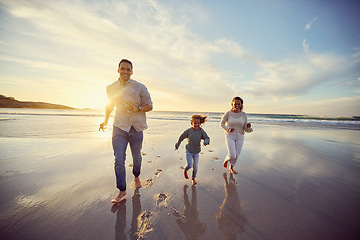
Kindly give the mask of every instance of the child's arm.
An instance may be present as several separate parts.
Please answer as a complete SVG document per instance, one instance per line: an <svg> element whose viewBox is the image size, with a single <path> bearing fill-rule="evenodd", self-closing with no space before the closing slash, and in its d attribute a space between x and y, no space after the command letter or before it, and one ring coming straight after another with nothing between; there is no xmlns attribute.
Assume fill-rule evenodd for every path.
<svg viewBox="0 0 360 240"><path fill-rule="evenodd" d="M202 139L204 139L204 144L205 146L210 144L210 139L205 131L203 129Z"/></svg>
<svg viewBox="0 0 360 240"><path fill-rule="evenodd" d="M175 150L179 150L178 149L182 141L186 138L187 138L188 134L188 130L185 130L180 136L176 144L175 145Z"/></svg>

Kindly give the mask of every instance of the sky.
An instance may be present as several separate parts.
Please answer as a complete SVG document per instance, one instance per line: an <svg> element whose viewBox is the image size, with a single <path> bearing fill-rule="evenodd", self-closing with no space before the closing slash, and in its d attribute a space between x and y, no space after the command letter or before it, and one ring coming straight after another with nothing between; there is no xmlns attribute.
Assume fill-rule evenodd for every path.
<svg viewBox="0 0 360 240"><path fill-rule="evenodd" d="M61 104L77 108L103 109L107 102L105 87L118 79L117 66L122 57L131 60L134 67L133 79L145 84L151 95L155 110L164 111L223 112L230 110L232 97L239 96L244 100L244 111L248 113L300 114L322 116L360 116L360 0L236 0L232 1L194 0L70 0L55 1L51 0L0 0L0 94L24 101L37 101Z"/></svg>

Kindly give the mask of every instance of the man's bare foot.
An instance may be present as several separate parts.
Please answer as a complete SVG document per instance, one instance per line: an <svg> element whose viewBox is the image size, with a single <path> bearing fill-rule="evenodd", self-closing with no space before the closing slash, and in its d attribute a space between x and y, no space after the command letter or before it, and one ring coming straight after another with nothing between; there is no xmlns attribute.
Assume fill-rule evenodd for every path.
<svg viewBox="0 0 360 240"><path fill-rule="evenodd" d="M135 184L135 188L141 188L142 187L140 177L139 176L134 178L136 179L134 180Z"/></svg>
<svg viewBox="0 0 360 240"><path fill-rule="evenodd" d="M187 180L189 178L186 170L184 170L184 176Z"/></svg>
<svg viewBox="0 0 360 240"><path fill-rule="evenodd" d="M225 160L223 164L224 168L227 168L228 164L228 160Z"/></svg>
<svg viewBox="0 0 360 240"><path fill-rule="evenodd" d="M195 178L192 178L191 181L192 185L196 185L197 183L195 180Z"/></svg>
<svg viewBox="0 0 360 240"><path fill-rule="evenodd" d="M125 192L127 191L119 191L119 192L111 202L112 203L116 204L120 203L123 198L124 197L125 197L127 193Z"/></svg>
<svg viewBox="0 0 360 240"><path fill-rule="evenodd" d="M238 172L232 168L234 167L232 166L230 166L229 171L230 174L237 174Z"/></svg>

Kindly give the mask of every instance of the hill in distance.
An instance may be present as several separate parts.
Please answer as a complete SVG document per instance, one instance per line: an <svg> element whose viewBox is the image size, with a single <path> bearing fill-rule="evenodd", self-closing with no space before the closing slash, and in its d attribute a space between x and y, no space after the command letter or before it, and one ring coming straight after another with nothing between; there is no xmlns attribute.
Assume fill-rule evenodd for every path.
<svg viewBox="0 0 360 240"><path fill-rule="evenodd" d="M71 107L63 105L47 103L43 102L22 101L19 101L12 97L7 97L3 95L0 95L0 108L27 108L46 109L76 109Z"/></svg>

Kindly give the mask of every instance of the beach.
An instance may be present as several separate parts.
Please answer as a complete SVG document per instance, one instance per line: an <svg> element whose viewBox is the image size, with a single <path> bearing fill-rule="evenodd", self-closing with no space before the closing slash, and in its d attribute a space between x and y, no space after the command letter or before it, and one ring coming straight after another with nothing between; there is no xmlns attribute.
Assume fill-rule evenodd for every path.
<svg viewBox="0 0 360 240"><path fill-rule="evenodd" d="M202 147L197 178L198 185L194 186L183 175L183 168L186 164L183 141L178 151L173 147L181 133L190 126L191 113L184 113L179 117L149 114L148 123L149 127L144 133L142 169L142 189L133 189L132 160L129 148L127 154L127 197L119 204L113 206L110 202L117 192L113 167L114 159L111 142L112 120L104 133L97 129L103 119L102 115L69 114L58 112L31 112L27 114L2 114L0 122L0 239L175 239L328 239L360 239L360 131L356 129L300 124L277 124L253 122L253 132L245 135L244 146L235 168L239 174L230 174L223 166L223 161L227 154L223 129L219 127L218 117L202 126L210 138L210 145Z"/></svg>

